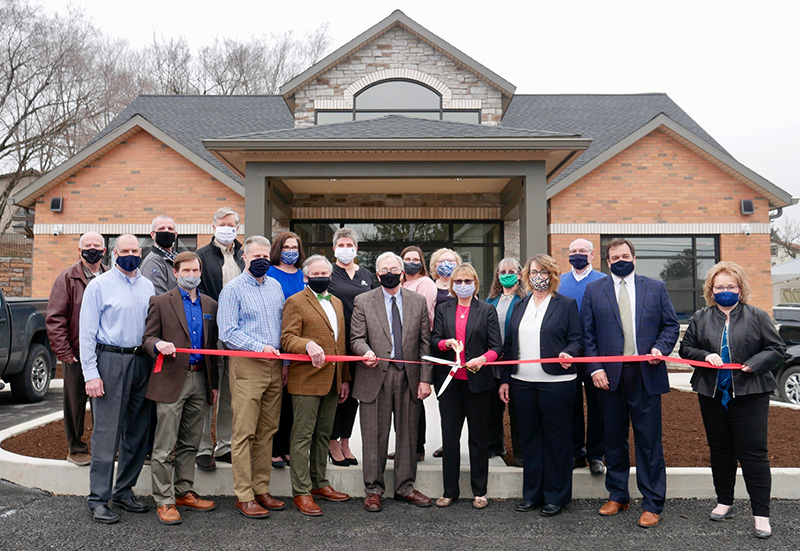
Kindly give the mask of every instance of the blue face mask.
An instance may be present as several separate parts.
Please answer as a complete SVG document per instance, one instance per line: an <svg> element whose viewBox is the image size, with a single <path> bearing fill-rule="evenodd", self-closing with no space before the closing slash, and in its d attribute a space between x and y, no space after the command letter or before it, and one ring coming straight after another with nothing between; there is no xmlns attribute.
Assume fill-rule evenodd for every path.
<svg viewBox="0 0 800 551"><path fill-rule="evenodd" d="M136 270L139 266L142 260L140 256L132 255L128 255L124 256L118 256L116 259L116 264L123 270L127 272L132 272Z"/></svg>
<svg viewBox="0 0 800 551"><path fill-rule="evenodd" d="M456 266L457 265L453 262L446 261L441 263L437 266L437 273L442 277L450 277L452 273Z"/></svg>
<svg viewBox="0 0 800 551"><path fill-rule="evenodd" d="M299 259L300 255L298 251L281 251L281 261L285 264L290 265L294 265Z"/></svg>
<svg viewBox="0 0 800 551"><path fill-rule="evenodd" d="M588 259L588 255L584 254L570 254L569 257L569 263L577 270L581 270L585 268L589 263Z"/></svg>
<svg viewBox="0 0 800 551"><path fill-rule="evenodd" d="M631 261L620 260L610 265L610 269L613 274L621 278L628 276L634 269L634 263L635 262Z"/></svg>
<svg viewBox="0 0 800 551"><path fill-rule="evenodd" d="M250 273L256 278L262 277L266 274L268 270L270 265L270 261L265 258L259 258L251 261L249 268Z"/></svg>
<svg viewBox="0 0 800 551"><path fill-rule="evenodd" d="M714 293L714 299L717 304L724 307L728 307L733 306L738 302L740 298L738 293L727 291L718 293Z"/></svg>

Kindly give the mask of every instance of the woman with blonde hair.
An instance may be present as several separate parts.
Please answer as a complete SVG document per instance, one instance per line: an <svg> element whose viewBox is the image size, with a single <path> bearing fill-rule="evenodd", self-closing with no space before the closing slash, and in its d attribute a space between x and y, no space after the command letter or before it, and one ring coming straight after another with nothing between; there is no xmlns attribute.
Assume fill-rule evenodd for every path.
<svg viewBox="0 0 800 551"><path fill-rule="evenodd" d="M541 516L556 516L571 499L572 475L572 410L575 397L574 383L578 369L568 360L583 353L582 326L576 300L557 293L560 281L560 269L555 259L543 253L528 259L522 272L522 282L531 292L514 310L506 334L503 353L504 360L521 360L559 357L560 363L525 363L503 371L499 394L504 403L509 403L510 389L517 412L523 459L523 501L515 507L517 511L526 512L541 504Z"/></svg>
<svg viewBox="0 0 800 551"><path fill-rule="evenodd" d="M786 348L769 315L760 309L748 304L750 289L745 271L737 263L721 261L709 270L704 283L704 296L708 306L695 313L682 340L679 353L682 358L705 361L718 368L727 363L742 364L741 370L696 367L690 383L697 394L710 452L710 460L717 504L710 514L711 521L722 521L732 517L737 461L741 466L753 513L756 537L767 538L771 536L769 515L771 476L767 445L768 418L770 394L777 386L771 371L782 359Z"/></svg>
<svg viewBox="0 0 800 551"><path fill-rule="evenodd" d="M489 367L483 367L485 363L495 361L502 350L502 344L496 310L490 305L477 299L478 275L471 264L465 263L456 267L451 273L450 288L457 300L447 302L437 307L431 342L432 355L462 364L439 397L439 405L442 427L442 466L444 493L436 502L437 507L446 507L459 497L460 449L460 438L465 418L469 429L470 478L474 498L472 506L480 510L488 505L486 497L488 477L489 449L489 412L492 394L496 388L494 375ZM434 367L434 380L438 380L437 388L441 388L449 371L447 366Z"/></svg>
<svg viewBox="0 0 800 551"><path fill-rule="evenodd" d="M436 307L455 298L450 291L451 276L454 269L462 263L462 258L458 253L451 249L445 248L440 248L431 255L430 264L430 271L431 277L436 285L437 289Z"/></svg>

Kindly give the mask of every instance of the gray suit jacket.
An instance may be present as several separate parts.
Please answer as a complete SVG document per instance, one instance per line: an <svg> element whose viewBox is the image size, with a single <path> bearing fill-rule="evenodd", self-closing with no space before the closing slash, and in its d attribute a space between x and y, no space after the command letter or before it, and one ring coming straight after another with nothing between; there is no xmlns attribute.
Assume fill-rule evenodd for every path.
<svg viewBox="0 0 800 551"><path fill-rule="evenodd" d="M378 288L355 297L353 314L351 321L351 354L362 356L371 350L380 358L389 358L392 350L391 332L385 306L382 288ZM428 354L430 339L430 324L426 300L424 296L409 290L401 288L403 308L402 316L403 320L403 356L405 360L419 361L422 355ZM356 374L352 396L358 400L369 403L375 401L384 380L387 369L397 369L387 361L382 361L374 368L369 368L360 363L356 364ZM421 364L405 363L404 367L412 397L415 401L420 381L430 383L432 379L432 368L430 364Z"/></svg>

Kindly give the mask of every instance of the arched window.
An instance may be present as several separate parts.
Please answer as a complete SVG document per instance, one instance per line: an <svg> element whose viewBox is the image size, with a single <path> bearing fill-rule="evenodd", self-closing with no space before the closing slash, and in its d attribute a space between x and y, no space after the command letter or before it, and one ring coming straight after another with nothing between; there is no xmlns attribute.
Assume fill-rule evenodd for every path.
<svg viewBox="0 0 800 551"><path fill-rule="evenodd" d="M352 110L316 110L317 124L330 124L330 123L373 119L393 114L433 120L447 120L480 124L480 111L446 110L442 108L442 97L438 92L416 81L404 80L383 80L363 89L354 96L354 105Z"/></svg>

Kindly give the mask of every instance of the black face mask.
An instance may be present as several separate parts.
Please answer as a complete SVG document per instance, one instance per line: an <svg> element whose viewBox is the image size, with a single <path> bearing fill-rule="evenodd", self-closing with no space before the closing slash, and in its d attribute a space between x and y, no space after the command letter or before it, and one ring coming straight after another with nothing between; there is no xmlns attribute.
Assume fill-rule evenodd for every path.
<svg viewBox="0 0 800 551"><path fill-rule="evenodd" d="M270 266L270 262L269 259L263 258L259 258L251 261L249 266L249 270L252 275L256 278L260 278L264 276L267 272Z"/></svg>
<svg viewBox="0 0 800 551"><path fill-rule="evenodd" d="M158 246L162 248L167 249L172 247L176 239L176 234L172 232L166 231L155 232L155 242Z"/></svg>
<svg viewBox="0 0 800 551"><path fill-rule="evenodd" d="M630 274L634 269L634 265L633 261L620 260L611 264L610 267L611 272L621 278L623 278Z"/></svg>
<svg viewBox="0 0 800 551"><path fill-rule="evenodd" d="M584 254L573 254L569 256L569 263L577 270L581 270L585 268L589 263L588 259L588 255Z"/></svg>
<svg viewBox="0 0 800 551"><path fill-rule="evenodd" d="M408 262L404 262L404 270L407 275L414 276L422 270L422 263Z"/></svg>
<svg viewBox="0 0 800 551"><path fill-rule="evenodd" d="M387 289L393 289L397 287L400 283L401 274L394 274L390 272L379 276L380 282L383 287Z"/></svg>
<svg viewBox="0 0 800 551"><path fill-rule="evenodd" d="M308 277L308 285L311 290L318 294L322 294L326 292L328 288L331 278L329 277Z"/></svg>
<svg viewBox="0 0 800 551"><path fill-rule="evenodd" d="M103 257L104 253L102 249L85 249L81 251L81 256L86 262L90 264L94 264L100 261Z"/></svg>

